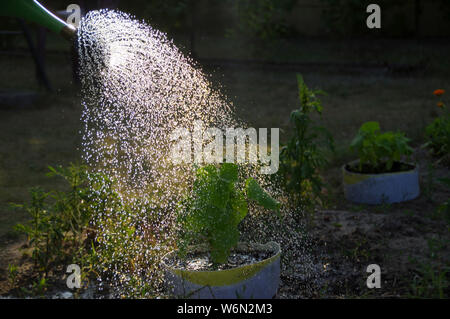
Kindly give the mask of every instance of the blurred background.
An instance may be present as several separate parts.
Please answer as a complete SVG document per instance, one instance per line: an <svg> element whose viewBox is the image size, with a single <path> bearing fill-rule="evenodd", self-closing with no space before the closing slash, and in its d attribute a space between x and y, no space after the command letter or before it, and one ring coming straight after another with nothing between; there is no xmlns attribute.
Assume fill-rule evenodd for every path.
<svg viewBox="0 0 450 319"><path fill-rule="evenodd" d="M83 13L100 8L115 8L129 13L163 31L188 55L192 56L209 77L213 86L222 91L236 109L236 113L253 127L278 127L282 129L281 140L286 141L289 135L289 113L298 106L296 73L301 73L309 87L322 89L328 93L323 99L324 111L321 121L333 134L337 145L337 154L331 159L330 176L336 176L336 185L340 184L339 166L353 156L348 153L348 144L362 123L370 120L379 121L383 130L403 130L417 147L423 141L423 129L438 113L432 93L437 88L449 88L450 52L450 0L381 0L375 1L381 7L381 29L368 29L366 25L366 6L374 1L352 0L189 0L108 1L42 0L42 5L63 16L68 4L79 4ZM66 41L36 25L2 17L0 21L0 186L0 237L6 238L13 224L26 217L2 212L9 202L22 202L28 197L27 188L36 185L55 187L55 181L44 176L48 165L63 165L80 161L80 98L73 67L74 52Z"/></svg>

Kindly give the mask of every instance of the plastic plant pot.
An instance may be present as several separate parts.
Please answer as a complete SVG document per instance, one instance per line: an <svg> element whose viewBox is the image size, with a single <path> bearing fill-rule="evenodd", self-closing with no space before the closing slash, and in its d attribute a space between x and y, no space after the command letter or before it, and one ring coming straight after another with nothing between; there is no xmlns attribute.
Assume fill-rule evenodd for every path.
<svg viewBox="0 0 450 319"><path fill-rule="evenodd" d="M356 173L348 170L349 165L358 163L358 161L354 161L343 166L343 179L345 198L351 202L367 204L386 204L402 202L414 199L419 196L420 192L419 179L419 166L407 163L401 163L412 167L410 170L396 172L373 174Z"/></svg>
<svg viewBox="0 0 450 319"><path fill-rule="evenodd" d="M271 257L252 264L240 266L235 268L223 270L209 271L204 271L188 270L170 267L164 261L168 258L176 254L176 251L171 252L163 259L163 266L166 271L166 282L170 292L174 296L180 298L205 299L269 299L275 296L279 285L280 275L280 260L281 250L279 244L274 242L270 242L264 245L260 244L239 243L234 251L242 252L259 251L272 253ZM191 249L191 252L206 252L205 247L196 247Z"/></svg>

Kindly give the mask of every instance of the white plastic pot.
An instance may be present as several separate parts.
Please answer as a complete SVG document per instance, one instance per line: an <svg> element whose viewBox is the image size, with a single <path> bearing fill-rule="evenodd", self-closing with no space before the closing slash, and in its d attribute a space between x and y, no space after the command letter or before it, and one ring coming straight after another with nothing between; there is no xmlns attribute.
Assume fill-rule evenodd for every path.
<svg viewBox="0 0 450 319"><path fill-rule="evenodd" d="M250 299L268 299L274 297L278 289L280 276L280 260L281 250L279 244L274 242L270 242L264 245L259 244L239 243L235 250L240 252L259 251L269 251L272 253L271 257L253 264L238 267L230 269L213 271L200 271L181 269L170 267L163 260L163 266L166 271L166 283L172 295L176 297L183 298L214 299L233 299L237 298ZM204 248L194 248L192 252L199 252L204 251ZM165 260L177 252L171 252L163 259Z"/></svg>
<svg viewBox="0 0 450 319"><path fill-rule="evenodd" d="M411 200L419 196L420 192L419 179L419 169L417 165L408 164L414 167L410 170L390 173L370 174L357 173L349 171L347 167L359 162L355 161L343 166L343 179L345 198L350 201L358 203L371 204L396 203Z"/></svg>

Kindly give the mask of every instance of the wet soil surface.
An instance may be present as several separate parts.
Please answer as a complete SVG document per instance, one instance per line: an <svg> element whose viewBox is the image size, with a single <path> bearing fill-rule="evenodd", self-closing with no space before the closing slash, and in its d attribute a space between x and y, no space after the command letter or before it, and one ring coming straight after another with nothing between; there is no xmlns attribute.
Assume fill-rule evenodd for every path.
<svg viewBox="0 0 450 319"><path fill-rule="evenodd" d="M176 268L181 269L201 271L223 270L230 269L246 265L251 265L271 257L274 253L266 252L250 252L246 253L238 252L232 252L229 257L227 263L216 265L212 261L210 255L206 253L189 253L183 258L178 258L176 255L166 261L167 265Z"/></svg>
<svg viewBox="0 0 450 319"><path fill-rule="evenodd" d="M374 167L373 165L363 164L360 170L359 163L346 164L346 168L347 170L354 173L367 174L378 174L395 173L408 171L413 170L415 166L405 163L398 162L394 162L390 168L391 169L387 169L387 163L382 163L379 165Z"/></svg>

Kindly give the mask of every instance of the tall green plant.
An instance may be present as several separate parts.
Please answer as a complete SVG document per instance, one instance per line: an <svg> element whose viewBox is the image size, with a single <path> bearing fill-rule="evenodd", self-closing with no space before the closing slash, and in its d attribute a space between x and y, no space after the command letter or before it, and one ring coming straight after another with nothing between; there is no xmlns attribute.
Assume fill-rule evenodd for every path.
<svg viewBox="0 0 450 319"><path fill-rule="evenodd" d="M311 117L314 114L321 115L323 110L322 104L318 96L326 93L320 90L312 90L307 87L301 75L297 75L298 92L300 107L292 112L290 118L291 122L294 126L294 133L288 143L282 147L280 154L281 164L281 171L284 177L287 189L294 194L295 198L302 203L311 203L320 196L323 183L318 171L327 164L327 160L325 150L328 149L334 152L334 143L332 135L323 127L315 125Z"/></svg>
<svg viewBox="0 0 450 319"><path fill-rule="evenodd" d="M248 178L243 189L239 188L238 165L230 163L224 163L219 167L209 165L202 167L197 170L191 195L180 204L178 218L182 233L180 237L179 244L181 255L186 253L188 245L205 241L209 247L212 261L216 264L225 263L230 253L231 249L237 245L240 235L238 226L248 213L248 201L251 200L267 209L278 211L281 205L261 188L259 184L252 178Z"/></svg>
<svg viewBox="0 0 450 319"><path fill-rule="evenodd" d="M430 124L426 127L425 134L427 141L424 145L424 147L427 147L432 151L433 155L440 157L442 160L449 156L450 152L450 112L446 105L443 101L441 96L445 94L445 90L439 89L434 91L434 95L440 98L436 105L440 108L442 113Z"/></svg>
<svg viewBox="0 0 450 319"><path fill-rule="evenodd" d="M430 124L426 128L426 137L428 141L425 146L429 147L436 156L444 156L450 154L450 117L441 116L437 118Z"/></svg>

